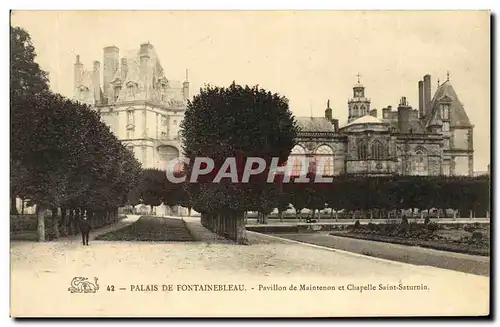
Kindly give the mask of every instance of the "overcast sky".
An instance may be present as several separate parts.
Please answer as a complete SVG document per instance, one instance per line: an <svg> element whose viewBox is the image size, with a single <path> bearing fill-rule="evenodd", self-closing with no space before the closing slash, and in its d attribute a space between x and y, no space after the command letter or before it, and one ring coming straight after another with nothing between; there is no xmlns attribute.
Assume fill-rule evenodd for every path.
<svg viewBox="0 0 500 327"><path fill-rule="evenodd" d="M323 115L328 98L335 117L340 119L341 124L347 120L347 102L359 72L368 97L372 99L372 107L380 110L387 105L396 107L401 96L406 96L413 108L418 108L418 80L428 73L432 75L432 92L436 90L437 80L446 81L446 72L450 71L450 79L474 126L475 170L485 170L490 160L490 21L488 12L337 12L330 11L274 12L220 12L114 11L61 12L49 11L19 11L12 14L12 24L26 29L30 34L38 54L37 61L49 74L52 90L71 98L73 91L73 64L78 53L86 68L91 69L93 60L102 61L102 47L115 44L122 52L139 47L140 43L148 41L155 46L168 79L183 80L188 68L192 93L197 93L202 84L229 85L233 80L241 84L258 85L287 97L295 116Z"/></svg>

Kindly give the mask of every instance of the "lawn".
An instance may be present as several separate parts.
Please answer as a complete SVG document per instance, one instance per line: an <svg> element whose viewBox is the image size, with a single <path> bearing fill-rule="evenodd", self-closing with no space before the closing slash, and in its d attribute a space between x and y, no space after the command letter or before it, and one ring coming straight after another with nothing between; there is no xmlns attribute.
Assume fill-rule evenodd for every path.
<svg viewBox="0 0 500 327"><path fill-rule="evenodd" d="M195 241L184 221L180 219L147 216L143 216L134 223L121 229L98 236L95 240L112 241L140 241L161 242L170 241L174 242Z"/></svg>
<svg viewBox="0 0 500 327"><path fill-rule="evenodd" d="M405 225L401 224L361 225L342 231L331 232L330 235L339 236L406 245L423 247L446 251L476 255L486 256L490 256L490 226L483 224L458 224L451 226L433 224L427 225L414 223Z"/></svg>

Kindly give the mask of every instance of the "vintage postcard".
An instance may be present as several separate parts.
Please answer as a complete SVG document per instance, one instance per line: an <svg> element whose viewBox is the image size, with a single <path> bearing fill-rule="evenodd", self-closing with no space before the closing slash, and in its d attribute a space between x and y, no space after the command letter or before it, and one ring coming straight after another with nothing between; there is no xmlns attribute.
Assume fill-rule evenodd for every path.
<svg viewBox="0 0 500 327"><path fill-rule="evenodd" d="M10 26L10 312L12 317L354 317L488 316L490 312L490 87L490 11L36 11L12 10Z"/></svg>

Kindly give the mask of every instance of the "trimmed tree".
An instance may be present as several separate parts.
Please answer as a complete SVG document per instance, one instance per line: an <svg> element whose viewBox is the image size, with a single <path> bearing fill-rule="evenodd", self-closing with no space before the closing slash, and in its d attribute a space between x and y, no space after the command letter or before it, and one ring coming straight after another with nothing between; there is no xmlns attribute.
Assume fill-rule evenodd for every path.
<svg viewBox="0 0 500 327"><path fill-rule="evenodd" d="M253 207L260 197L261 182L266 179L272 157L278 158L277 165L283 165L295 143L298 128L288 105L288 100L278 94L254 87L236 85L234 81L229 87L218 87L206 86L188 105L181 127L184 154L191 160L187 168L187 176L191 176L195 157L208 157L214 160L215 167L213 173L197 181L204 184L194 189L191 193L194 207L206 213L207 218L202 219L203 223L219 234L236 240L240 244L247 243L243 212ZM249 183L240 183L245 165L249 157L263 158L266 163L265 169L259 174L250 178ZM228 157L235 157L235 165L229 168L236 168L237 180L226 178L217 183L212 183L216 175L222 167ZM208 221L219 220L220 227L216 228Z"/></svg>

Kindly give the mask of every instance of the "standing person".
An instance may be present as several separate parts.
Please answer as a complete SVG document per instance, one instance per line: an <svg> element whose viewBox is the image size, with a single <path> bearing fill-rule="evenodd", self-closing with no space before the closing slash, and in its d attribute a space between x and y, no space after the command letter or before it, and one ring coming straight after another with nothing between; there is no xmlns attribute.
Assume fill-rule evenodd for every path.
<svg viewBox="0 0 500 327"><path fill-rule="evenodd" d="M89 235L91 228L90 222L88 219L87 212L85 211L81 219L80 220L79 225L80 231L82 235L82 241L83 245L87 245L88 246Z"/></svg>

